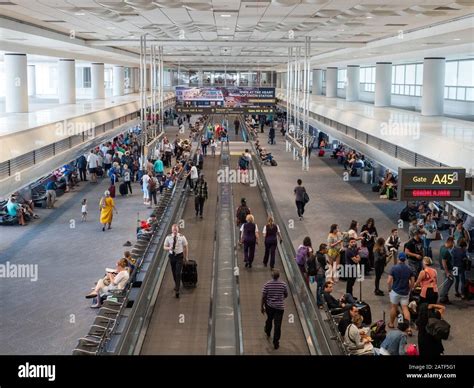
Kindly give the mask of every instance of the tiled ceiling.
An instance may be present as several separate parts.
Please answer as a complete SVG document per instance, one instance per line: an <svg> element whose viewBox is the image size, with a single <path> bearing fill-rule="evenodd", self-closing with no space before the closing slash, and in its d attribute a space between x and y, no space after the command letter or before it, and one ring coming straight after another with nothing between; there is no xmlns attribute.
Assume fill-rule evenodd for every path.
<svg viewBox="0 0 474 388"><path fill-rule="evenodd" d="M312 39L311 55L315 56L396 35L401 30L413 30L448 21L471 14L474 9L474 0L263 0L259 1L237 0L159 0L13 0L0 3L0 14L21 21L69 35L73 31L76 36L95 49L108 48L117 48L127 53L139 53L139 36L147 32L149 38L165 46L166 59L173 62L192 63L265 63L280 64L286 61L288 47L310 35Z"/></svg>

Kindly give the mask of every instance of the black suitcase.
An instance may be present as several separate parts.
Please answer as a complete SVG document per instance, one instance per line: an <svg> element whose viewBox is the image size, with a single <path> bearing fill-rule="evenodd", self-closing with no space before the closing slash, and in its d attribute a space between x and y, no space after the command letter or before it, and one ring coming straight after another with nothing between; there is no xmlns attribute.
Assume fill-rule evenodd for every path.
<svg viewBox="0 0 474 388"><path fill-rule="evenodd" d="M183 266L182 273L182 277L181 275L183 286L189 288L196 287L198 279L197 266L197 264L195 260L187 260L187 261Z"/></svg>
<svg viewBox="0 0 474 388"><path fill-rule="evenodd" d="M119 191L120 195L124 196L128 194L128 187L125 182L122 182L119 186Z"/></svg>
<svg viewBox="0 0 474 388"><path fill-rule="evenodd" d="M363 318L363 323L366 325L370 325L372 322L372 318L370 306L365 302L359 301L357 301L356 305L357 305L359 312L359 313Z"/></svg>

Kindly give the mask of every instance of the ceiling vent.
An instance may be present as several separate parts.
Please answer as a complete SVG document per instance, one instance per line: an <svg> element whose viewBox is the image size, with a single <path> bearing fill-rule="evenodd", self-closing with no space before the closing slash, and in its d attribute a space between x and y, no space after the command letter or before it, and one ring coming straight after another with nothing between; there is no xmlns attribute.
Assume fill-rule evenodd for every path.
<svg viewBox="0 0 474 388"><path fill-rule="evenodd" d="M7 1L5 2L0 2L0 6L7 6L18 5L12 2Z"/></svg>
<svg viewBox="0 0 474 388"><path fill-rule="evenodd" d="M390 24L385 24L385 26L394 26L399 27L406 26L409 24L393 23L388 23Z"/></svg>
<svg viewBox="0 0 474 388"><path fill-rule="evenodd" d="M62 20L42 20L43 22L50 23L66 23L66 21Z"/></svg>

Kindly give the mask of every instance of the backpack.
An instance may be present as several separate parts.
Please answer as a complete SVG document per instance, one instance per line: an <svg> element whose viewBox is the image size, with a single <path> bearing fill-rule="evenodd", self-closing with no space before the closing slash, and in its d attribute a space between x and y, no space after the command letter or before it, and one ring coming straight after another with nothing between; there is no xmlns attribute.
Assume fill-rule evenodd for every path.
<svg viewBox="0 0 474 388"><path fill-rule="evenodd" d="M428 323L426 327L426 332L438 340L444 340L448 339L450 332L450 326L448 322L442 319L434 318L429 318Z"/></svg>
<svg viewBox="0 0 474 388"><path fill-rule="evenodd" d="M242 169L247 169L247 161L242 155L239 159L239 167Z"/></svg>
<svg viewBox="0 0 474 388"><path fill-rule="evenodd" d="M156 178L152 177L151 177L148 184L148 190L151 192L156 190Z"/></svg>
<svg viewBox="0 0 474 388"><path fill-rule="evenodd" d="M239 222L240 223L242 224L246 222L246 217L249 213L250 215L250 209L246 206L240 206L237 211L237 218Z"/></svg>
<svg viewBox="0 0 474 388"><path fill-rule="evenodd" d="M314 254L310 256L307 261L307 271L309 276L316 276L317 274L317 262L316 257Z"/></svg>

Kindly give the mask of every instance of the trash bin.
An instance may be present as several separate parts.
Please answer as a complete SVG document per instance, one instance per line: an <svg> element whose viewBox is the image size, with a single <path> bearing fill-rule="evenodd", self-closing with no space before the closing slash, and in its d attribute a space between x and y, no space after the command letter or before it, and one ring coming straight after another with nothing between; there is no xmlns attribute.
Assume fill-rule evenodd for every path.
<svg viewBox="0 0 474 388"><path fill-rule="evenodd" d="M363 169L365 170L362 171L362 182L366 184L372 184L373 182L373 171L372 169L368 170Z"/></svg>

